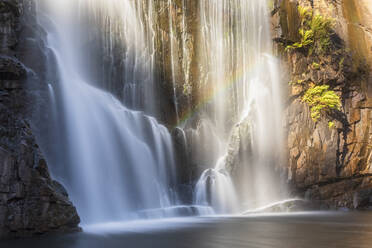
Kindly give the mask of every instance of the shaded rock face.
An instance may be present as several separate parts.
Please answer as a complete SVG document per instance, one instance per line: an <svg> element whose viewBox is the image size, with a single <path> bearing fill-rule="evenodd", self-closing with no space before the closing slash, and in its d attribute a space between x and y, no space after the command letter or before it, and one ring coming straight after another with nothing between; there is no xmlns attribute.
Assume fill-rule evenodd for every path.
<svg viewBox="0 0 372 248"><path fill-rule="evenodd" d="M161 119L168 125L175 126L179 124L177 118L181 118L189 112L197 103L199 73L198 56L199 49L197 41L199 33L199 1L176 0L170 1L156 1L155 8L158 17L155 26L156 34L155 39L156 61L156 69L158 77L161 83L158 89L162 98L168 99L160 103L161 109L164 109ZM169 106L175 109L169 111ZM174 91L168 91L174 87ZM177 107L177 113L175 113Z"/></svg>
<svg viewBox="0 0 372 248"><path fill-rule="evenodd" d="M26 59L27 50L35 47L28 47L28 42L32 41L35 33L32 29L35 22L35 13L27 13L33 10L32 1L10 1L0 0L0 7L0 64L0 237L15 237L32 235L55 231L68 231L77 230L80 220L75 208L69 200L67 194L62 185L52 179L49 174L46 162L39 149L29 123L29 106L34 103L30 101L30 91L27 78L33 76L38 72L37 68L43 60L37 49L32 50L38 62L33 64L33 73L24 63L31 62L27 59L35 60L35 57ZM37 77L39 84L43 84L42 77ZM27 19L30 15L34 20Z"/></svg>
<svg viewBox="0 0 372 248"><path fill-rule="evenodd" d="M286 109L287 150L288 166L287 178L294 193L312 200L320 202L331 208L368 208L372 206L371 195L372 183L372 97L371 64L370 30L372 26L367 16L370 16L370 8L366 8L366 1L329 1L325 0L303 1L297 1L283 0L276 3L276 9L273 13L273 26L274 40L279 42L277 49L282 54L289 73L287 82L308 81L319 85L326 84L340 96L342 101L342 108L314 123L311 117L309 107L301 101L305 88L301 85L295 84L288 87L288 101ZM331 40L342 53L336 51L332 53L323 55L317 54L310 55L295 51L285 52L284 48L287 42L296 40L299 21L296 11L298 4L312 8L324 15L335 18L335 33ZM329 127L329 120L335 120L335 127ZM320 68L314 68L313 62L321 64ZM359 38L354 40L354 32L358 32Z"/></svg>

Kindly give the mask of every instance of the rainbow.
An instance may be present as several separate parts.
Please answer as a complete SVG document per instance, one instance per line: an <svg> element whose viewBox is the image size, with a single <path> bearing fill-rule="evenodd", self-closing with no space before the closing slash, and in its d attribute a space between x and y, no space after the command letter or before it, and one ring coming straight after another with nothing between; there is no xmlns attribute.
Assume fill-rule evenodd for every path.
<svg viewBox="0 0 372 248"><path fill-rule="evenodd" d="M203 94L203 98L199 100L197 104L192 108L184 113L180 113L179 119L177 123L172 127L177 127L182 126L190 119L191 119L202 110L204 106L211 103L217 97L224 94L226 92L231 90L234 85L244 80L245 76L255 70L261 63L255 63L255 64L245 68L242 67L237 70L230 76L218 87L211 87L207 90L207 94Z"/></svg>

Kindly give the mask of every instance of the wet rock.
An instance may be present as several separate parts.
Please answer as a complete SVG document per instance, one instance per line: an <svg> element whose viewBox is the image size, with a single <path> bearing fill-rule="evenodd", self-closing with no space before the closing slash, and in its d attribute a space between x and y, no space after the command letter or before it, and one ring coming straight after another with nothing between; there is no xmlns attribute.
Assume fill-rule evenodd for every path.
<svg viewBox="0 0 372 248"><path fill-rule="evenodd" d="M372 209L372 189L364 189L366 190L361 190L354 193L353 198L353 207L356 209Z"/></svg>
<svg viewBox="0 0 372 248"><path fill-rule="evenodd" d="M247 118L235 126L230 137L227 155L226 158L226 169L228 173L236 177L242 172L240 167L245 166L240 163L242 156L248 158L252 157L253 150L252 143L252 132L251 134L252 128L250 118ZM243 160L248 162L249 160Z"/></svg>
<svg viewBox="0 0 372 248"><path fill-rule="evenodd" d="M245 215L255 214L272 213L294 212L306 211L310 211L319 209L319 205L318 205L313 202L308 200L294 199L289 199L291 200L286 200L268 205L254 210L250 210L243 213Z"/></svg>
<svg viewBox="0 0 372 248"><path fill-rule="evenodd" d="M177 127L173 129L171 133L175 149L175 156L179 181L182 184L190 182L193 175L193 173L188 156L188 146L185 132L180 128Z"/></svg>
<svg viewBox="0 0 372 248"><path fill-rule="evenodd" d="M18 58L22 56L18 48L27 49L23 42L26 37L19 39L22 25L23 11L22 7L30 1L14 1L0 0L0 57L0 238L27 236L59 231L77 231L80 220L75 208L69 200L66 190L57 182L52 180L49 174L46 161L39 149L32 131L28 122L30 101L29 96L30 92L27 78L28 70ZM45 84L40 78L38 84ZM35 12L32 17L35 18Z"/></svg>
<svg viewBox="0 0 372 248"><path fill-rule="evenodd" d="M26 74L26 70L22 63L15 58L2 55L0 55L0 77L4 83L9 82L11 82L10 81L22 79ZM17 88L17 87L5 85L1 85L1 88L6 88L4 89L11 88Z"/></svg>

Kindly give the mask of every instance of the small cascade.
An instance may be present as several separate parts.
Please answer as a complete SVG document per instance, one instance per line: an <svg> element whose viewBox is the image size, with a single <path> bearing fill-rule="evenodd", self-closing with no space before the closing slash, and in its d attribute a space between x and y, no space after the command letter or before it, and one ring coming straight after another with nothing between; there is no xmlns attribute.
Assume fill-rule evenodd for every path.
<svg viewBox="0 0 372 248"><path fill-rule="evenodd" d="M197 181L195 192L196 190L194 202L198 205L211 206L215 212L220 214L227 213L235 213L238 209L238 201L233 183L230 176L227 171L225 167L225 161L226 157L221 157L217 163L216 168L210 169L205 170L202 174L198 182Z"/></svg>
<svg viewBox="0 0 372 248"><path fill-rule="evenodd" d="M56 103L55 101L56 99L55 100L55 95L53 87L51 84L48 84L48 89L50 98L51 100L51 104L52 102L53 106L55 106L55 102Z"/></svg>
<svg viewBox="0 0 372 248"><path fill-rule="evenodd" d="M226 144L217 129L213 122L206 117L201 117L198 123L198 126L194 129L190 128L185 131L186 137L189 144L189 149L191 149L192 158L196 164L210 169L210 164L216 164L221 156L221 154L224 154L226 150Z"/></svg>
<svg viewBox="0 0 372 248"><path fill-rule="evenodd" d="M156 116L157 112L155 83L156 79L154 71L155 63L155 38L154 23L156 19L152 1L148 1L136 0L132 1L110 0L105 1L97 0L79 0L75 4L79 11L78 15L82 25L79 37L81 43L87 47L83 50L83 55L87 58L86 63L90 67L84 76L97 86L115 94L128 108L143 111L149 115ZM88 64L92 61L96 61L96 65ZM98 71L98 74L93 73L92 70Z"/></svg>
<svg viewBox="0 0 372 248"><path fill-rule="evenodd" d="M202 101L208 100L201 112L199 123L211 123L202 136L197 130L199 139L188 138L194 147L203 146L208 147L209 151L201 154L194 153L196 163L200 161L208 162L208 168L202 174L196 185L195 204L211 205L218 213L229 213L257 208L282 199L283 191L275 169L280 166L282 141L282 131L281 116L282 108L278 67L278 61L272 57L272 44L269 26L269 12L266 1L256 0L247 1L243 0L207 0L200 2L200 18L201 26L199 42L201 49L200 67L205 69L200 82ZM250 147L250 152L245 154L231 154L230 149L240 151L240 146ZM232 175L231 165L239 168L238 174ZM249 130L243 131L238 128L243 125L249 125ZM217 149L216 142L210 142L213 136L220 144ZM240 141L241 134L247 136ZM214 154L212 158L206 158L209 154ZM234 145L234 139L240 140ZM227 159L230 163L227 169ZM235 130L240 130L236 135ZM202 163L200 167L207 165ZM238 147L229 147L233 145Z"/></svg>

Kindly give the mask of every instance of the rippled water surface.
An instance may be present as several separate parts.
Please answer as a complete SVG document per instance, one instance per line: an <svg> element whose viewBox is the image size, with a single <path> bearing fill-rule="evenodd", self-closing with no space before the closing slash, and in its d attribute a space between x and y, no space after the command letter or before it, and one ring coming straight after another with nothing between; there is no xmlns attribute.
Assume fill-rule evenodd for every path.
<svg viewBox="0 0 372 248"><path fill-rule="evenodd" d="M0 247L16 248L20 247L57 248L61 247L84 248L114 248L118 247L133 248L149 247L154 248L215 248L224 247L228 248L241 247L273 247L294 248L307 247L311 248L318 247L345 247L372 248L372 212L354 213L327 213L276 214L270 215L258 215L246 217L216 217L194 218L171 219L155 221L145 221L121 223L110 223L84 227L83 233L52 236L43 236L38 238L7 241L0 241Z"/></svg>

